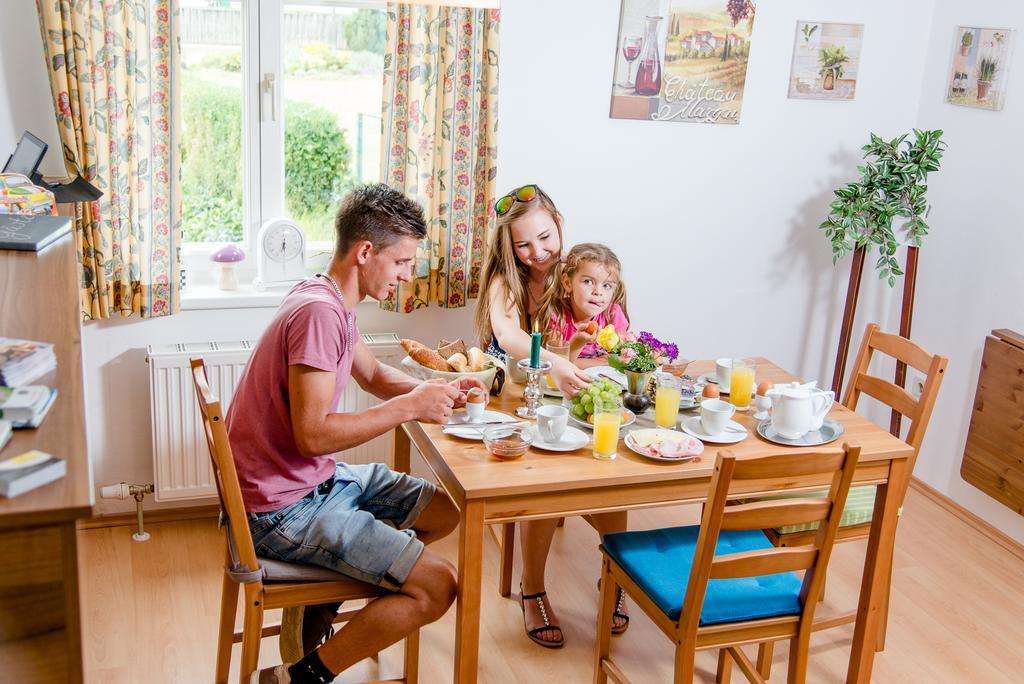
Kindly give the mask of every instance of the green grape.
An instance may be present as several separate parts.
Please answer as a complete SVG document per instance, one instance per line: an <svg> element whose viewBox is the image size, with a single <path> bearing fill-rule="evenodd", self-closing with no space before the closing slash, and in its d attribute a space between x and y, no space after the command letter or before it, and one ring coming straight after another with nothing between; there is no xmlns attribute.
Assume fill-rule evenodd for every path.
<svg viewBox="0 0 1024 684"><path fill-rule="evenodd" d="M586 416L586 412L584 408L580 405L576 405L573 409L573 415L578 418L583 418Z"/></svg>

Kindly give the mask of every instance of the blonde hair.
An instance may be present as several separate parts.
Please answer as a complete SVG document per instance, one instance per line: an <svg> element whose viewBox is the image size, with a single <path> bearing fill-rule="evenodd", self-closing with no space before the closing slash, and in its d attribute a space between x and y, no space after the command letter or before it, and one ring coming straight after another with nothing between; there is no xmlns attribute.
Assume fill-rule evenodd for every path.
<svg viewBox="0 0 1024 684"><path fill-rule="evenodd" d="M490 289L492 283L499 277L504 281L507 296L518 309L520 317L520 327L525 330L528 304L526 283L529 277L529 268L516 257L511 231L514 222L532 211L547 211L557 227L560 245L560 256L563 242L562 225L562 216L549 196L537 185L537 197L530 202L514 201L508 212L496 218L494 234L488 248L481 280L481 295L476 314L476 331L481 347L486 348L493 336ZM552 282L557 282L560 272L560 264L556 261L546 275L545 290L549 289ZM516 188L509 194L513 194L520 188Z"/></svg>
<svg viewBox="0 0 1024 684"><path fill-rule="evenodd" d="M582 243L573 247L567 254L556 279L550 283L537 312L546 337L552 330L561 331L573 318L571 303L571 289L566 287L584 263L597 263L617 277L617 286L611 300L603 313L606 319L610 319L612 310L617 303L622 310L624 315L628 318L625 286L622 277L621 263L613 251L605 245L597 243Z"/></svg>

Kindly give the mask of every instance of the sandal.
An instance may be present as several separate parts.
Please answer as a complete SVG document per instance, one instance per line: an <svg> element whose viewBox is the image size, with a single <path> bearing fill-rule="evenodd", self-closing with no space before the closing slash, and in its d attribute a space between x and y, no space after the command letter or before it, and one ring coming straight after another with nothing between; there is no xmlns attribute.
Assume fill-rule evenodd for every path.
<svg viewBox="0 0 1024 684"><path fill-rule="evenodd" d="M624 606L625 594L621 587L617 587L617 597L615 607L613 614L613 620L616 618L623 621L617 627L614 623L610 632L614 635L619 635L623 633L628 629L630 616L623 612ZM599 579L598 584L598 588L600 592L601 583Z"/></svg>
<svg viewBox="0 0 1024 684"><path fill-rule="evenodd" d="M525 603L529 600L535 600L540 610L544 622L543 626L532 629L527 628L526 632L528 637L536 643L546 648L550 648L554 649L561 648L564 644L564 639L560 626L556 625L550 623L544 601L547 591L529 595L523 593L521 584L521 605L524 616L524 625L526 620L525 609ZM548 630L554 630L558 632L558 638L554 640L544 640L537 635Z"/></svg>

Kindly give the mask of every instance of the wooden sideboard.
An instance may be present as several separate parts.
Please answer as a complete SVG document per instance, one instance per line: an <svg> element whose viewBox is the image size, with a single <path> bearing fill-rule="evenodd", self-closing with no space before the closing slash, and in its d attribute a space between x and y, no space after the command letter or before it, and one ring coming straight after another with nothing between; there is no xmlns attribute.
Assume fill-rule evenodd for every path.
<svg viewBox="0 0 1024 684"><path fill-rule="evenodd" d="M0 336L53 342L57 359L57 370L35 382L57 387L59 394L50 412L38 429L18 430L0 454L1 459L37 448L66 460L67 476L12 499L0 498L0 679L11 682L81 682L83 678L76 530L76 521L93 513L92 479L86 444L79 293L76 277L74 235L65 236L39 253L0 250Z"/></svg>

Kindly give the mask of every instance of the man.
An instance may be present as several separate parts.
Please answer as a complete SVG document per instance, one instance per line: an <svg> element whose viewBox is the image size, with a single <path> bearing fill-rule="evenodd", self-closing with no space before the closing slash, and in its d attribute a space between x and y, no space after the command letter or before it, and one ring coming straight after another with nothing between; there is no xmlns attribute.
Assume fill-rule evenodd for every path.
<svg viewBox="0 0 1024 684"><path fill-rule="evenodd" d="M425 544L445 536L457 526L458 513L450 499L430 482L392 471L382 464L352 465L337 463L332 455L387 432L409 420L443 423L464 400L464 391L481 383L469 380L422 383L379 362L361 341L355 322L355 305L368 295L382 300L410 278L417 244L427 233L421 209L416 203L383 184L358 187L344 199L335 219L336 249L327 272L299 283L289 292L259 342L237 388L226 420L257 555L300 563L317 564L394 591L369 603L333 637L328 635L338 604L287 611L282 626L282 654L297 661L253 673L253 684L326 683L348 667L396 642L417 628L441 618L456 596L456 575L450 563L423 548ZM341 393L350 378L385 402L365 411L351 414L335 412Z"/></svg>

